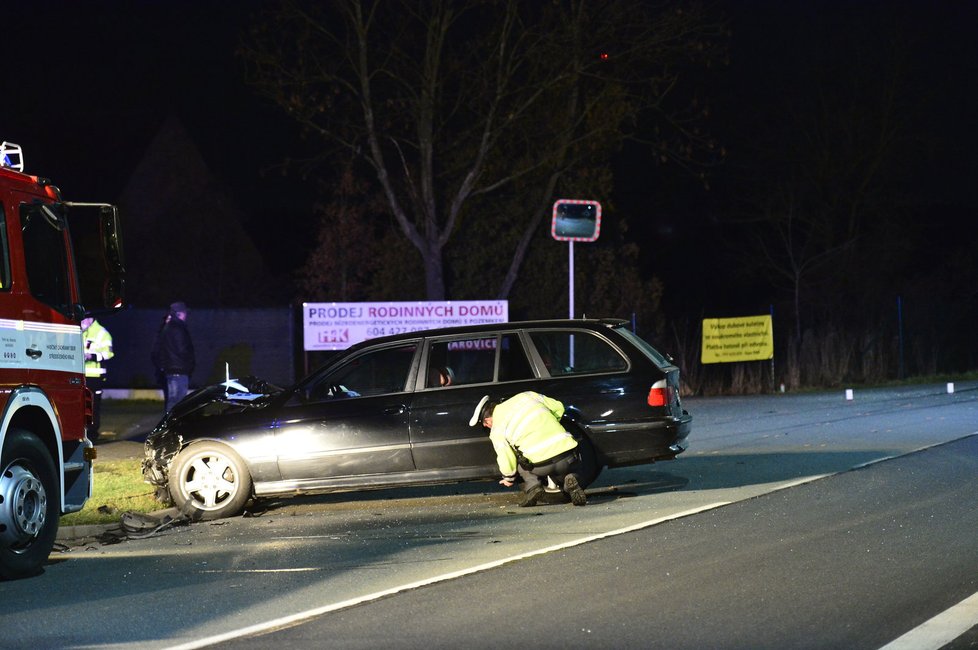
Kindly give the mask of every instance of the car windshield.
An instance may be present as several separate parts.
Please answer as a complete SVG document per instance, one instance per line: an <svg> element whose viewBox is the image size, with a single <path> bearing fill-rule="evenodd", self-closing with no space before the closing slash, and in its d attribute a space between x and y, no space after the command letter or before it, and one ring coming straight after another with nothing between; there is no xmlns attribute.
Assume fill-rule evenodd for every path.
<svg viewBox="0 0 978 650"><path fill-rule="evenodd" d="M365 351L350 358L326 371L300 386L298 394L305 400L313 401L381 395L404 391L418 344L415 340L404 344Z"/></svg>
<svg viewBox="0 0 978 650"><path fill-rule="evenodd" d="M650 344L636 334L627 329L625 326L619 326L614 329L630 341L661 369L673 367L674 365L671 361L657 350Z"/></svg>

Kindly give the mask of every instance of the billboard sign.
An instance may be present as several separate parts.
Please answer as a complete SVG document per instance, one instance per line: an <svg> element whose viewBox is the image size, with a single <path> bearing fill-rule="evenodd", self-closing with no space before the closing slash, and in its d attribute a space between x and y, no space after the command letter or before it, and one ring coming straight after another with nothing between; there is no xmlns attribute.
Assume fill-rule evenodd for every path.
<svg viewBox="0 0 978 650"><path fill-rule="evenodd" d="M361 341L394 334L444 327L503 322L508 322L508 300L484 301L474 300L470 301L450 301L322 303L303 303L303 330L304 350L309 351L343 350Z"/></svg>
<svg viewBox="0 0 978 650"><path fill-rule="evenodd" d="M731 318L711 318L703 320L701 360L702 364L715 363L752 361L773 359L774 352L772 316L765 315Z"/></svg>

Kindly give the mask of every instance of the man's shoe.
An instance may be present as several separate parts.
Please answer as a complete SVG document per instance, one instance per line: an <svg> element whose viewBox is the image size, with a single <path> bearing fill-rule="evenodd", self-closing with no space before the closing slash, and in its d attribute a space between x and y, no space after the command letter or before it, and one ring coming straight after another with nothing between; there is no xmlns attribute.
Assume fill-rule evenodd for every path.
<svg viewBox="0 0 978 650"><path fill-rule="evenodd" d="M518 505L521 507L531 507L536 505L540 498L544 495L545 491L544 487L541 485L537 485L526 491Z"/></svg>
<svg viewBox="0 0 978 650"><path fill-rule="evenodd" d="M580 486L576 475L572 474L568 474L565 478L564 483L564 490L569 496L574 506L583 506L587 504L587 497L585 492Z"/></svg>

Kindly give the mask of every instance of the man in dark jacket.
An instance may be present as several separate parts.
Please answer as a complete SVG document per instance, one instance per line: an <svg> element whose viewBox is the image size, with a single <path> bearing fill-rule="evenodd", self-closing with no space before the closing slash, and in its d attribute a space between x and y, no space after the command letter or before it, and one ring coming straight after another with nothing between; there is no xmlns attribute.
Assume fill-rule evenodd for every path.
<svg viewBox="0 0 978 650"><path fill-rule="evenodd" d="M176 302L171 305L165 322L154 343L151 355L154 366L164 374L166 385L166 397L165 408L168 413L188 392L190 376L195 366L195 352L186 322L189 310L184 302Z"/></svg>

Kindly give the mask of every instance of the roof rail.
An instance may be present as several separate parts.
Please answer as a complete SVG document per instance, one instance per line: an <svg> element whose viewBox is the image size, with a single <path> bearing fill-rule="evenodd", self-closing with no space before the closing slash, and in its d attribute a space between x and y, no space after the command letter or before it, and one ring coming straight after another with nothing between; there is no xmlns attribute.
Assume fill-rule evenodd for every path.
<svg viewBox="0 0 978 650"><path fill-rule="evenodd" d="M0 145L0 166L11 168L20 172L24 172L24 160L21 146L4 140Z"/></svg>

